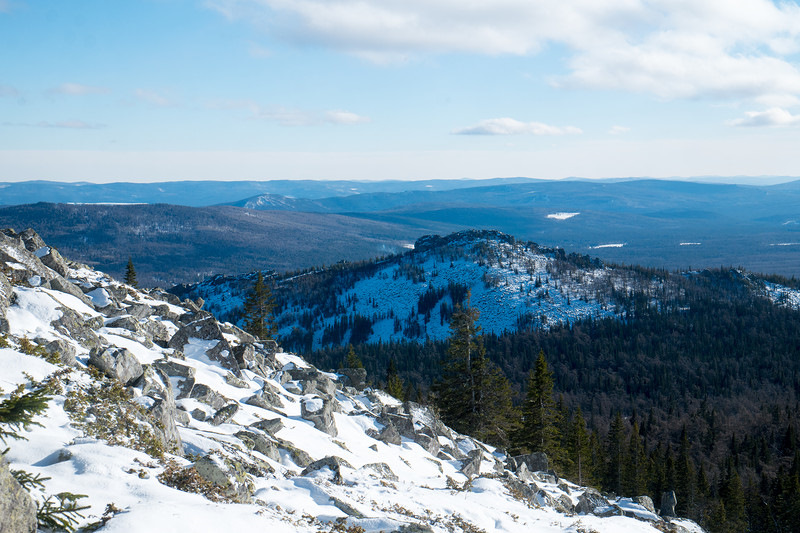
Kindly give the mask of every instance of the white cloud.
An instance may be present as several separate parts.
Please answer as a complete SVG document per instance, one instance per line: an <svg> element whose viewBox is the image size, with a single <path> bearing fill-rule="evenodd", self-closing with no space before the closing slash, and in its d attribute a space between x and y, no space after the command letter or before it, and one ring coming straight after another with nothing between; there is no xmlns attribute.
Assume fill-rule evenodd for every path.
<svg viewBox="0 0 800 533"><path fill-rule="evenodd" d="M92 86L74 83L64 83L59 86L48 90L48 94L58 94L76 96L102 94L107 94L111 92L108 88L104 87Z"/></svg>
<svg viewBox="0 0 800 533"><path fill-rule="evenodd" d="M745 112L745 117L727 122L728 125L734 126L757 127L776 127L800 125L800 115L793 115L788 111L784 109L775 107L764 111L757 111Z"/></svg>
<svg viewBox="0 0 800 533"><path fill-rule="evenodd" d="M556 85L648 92L664 98L784 99L800 95L800 75L796 55L800 49L800 6L793 2L765 0L541 0L382 0L207 0L206 5L232 19L251 21L278 37L302 44L319 45L366 57L377 62L395 61L422 53L456 53L532 55L553 43L567 48L567 74L553 81Z"/></svg>
<svg viewBox="0 0 800 533"><path fill-rule="evenodd" d="M612 135L618 135L626 133L631 129L628 127L616 125L614 126L613 126L609 129L608 133Z"/></svg>
<svg viewBox="0 0 800 533"><path fill-rule="evenodd" d="M218 109L244 109L255 119L276 122L280 125L290 127L319 125L324 123L340 125L353 125L371 122L370 118L351 112L343 110L331 110L322 112L274 106L265 107L251 100L236 100L211 103L208 107Z"/></svg>
<svg viewBox="0 0 800 533"><path fill-rule="evenodd" d="M339 110L335 110L331 111L324 112L325 121L331 123L335 124L350 125L371 122L368 117L361 116L351 112Z"/></svg>
<svg viewBox="0 0 800 533"><path fill-rule="evenodd" d="M176 104L173 100L161 94L154 91L139 88L134 91L134 94L138 100L159 107L167 107Z"/></svg>
<svg viewBox="0 0 800 533"><path fill-rule="evenodd" d="M551 135L580 134L582 130L576 127L571 126L561 127L553 126L537 122L523 122L510 118L496 118L481 121L476 125L460 129L453 131L454 134L465 135L517 135L528 134L540 136Z"/></svg>

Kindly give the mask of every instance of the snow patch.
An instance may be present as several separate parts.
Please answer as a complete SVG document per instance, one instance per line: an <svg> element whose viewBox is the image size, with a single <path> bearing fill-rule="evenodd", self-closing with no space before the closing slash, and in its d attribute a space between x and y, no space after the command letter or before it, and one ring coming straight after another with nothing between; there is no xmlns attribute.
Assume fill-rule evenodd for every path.
<svg viewBox="0 0 800 533"><path fill-rule="evenodd" d="M548 214L546 218L550 219L563 220L569 219L574 217L580 214L580 212L558 212L556 213Z"/></svg>

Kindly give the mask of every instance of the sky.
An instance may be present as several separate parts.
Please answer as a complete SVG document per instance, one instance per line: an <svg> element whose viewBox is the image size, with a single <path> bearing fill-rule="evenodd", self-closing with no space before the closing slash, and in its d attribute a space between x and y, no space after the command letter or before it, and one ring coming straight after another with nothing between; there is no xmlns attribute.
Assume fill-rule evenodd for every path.
<svg viewBox="0 0 800 533"><path fill-rule="evenodd" d="M582 177L800 176L800 6L797 1L741 0L205 0L0 0L0 180L118 181L316 179L433 179L511 177L553 178Z"/></svg>

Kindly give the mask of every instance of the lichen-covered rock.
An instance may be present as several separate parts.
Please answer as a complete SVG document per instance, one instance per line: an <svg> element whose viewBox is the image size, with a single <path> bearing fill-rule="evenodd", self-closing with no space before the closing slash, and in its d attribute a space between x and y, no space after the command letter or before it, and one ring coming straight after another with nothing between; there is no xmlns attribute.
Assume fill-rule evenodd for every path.
<svg viewBox="0 0 800 533"><path fill-rule="evenodd" d="M234 415L238 412L239 408L239 403L231 403L219 409L215 412L210 421L211 425L217 426L230 421Z"/></svg>
<svg viewBox="0 0 800 533"><path fill-rule="evenodd" d="M275 461L280 461L280 455L276 444L257 432L251 431L239 431L234 435L238 438L249 448L254 450Z"/></svg>
<svg viewBox="0 0 800 533"><path fill-rule="evenodd" d="M649 496L644 495L633 498L633 502L640 505L651 513L655 513L654 503Z"/></svg>
<svg viewBox="0 0 800 533"><path fill-rule="evenodd" d="M260 420L254 423L250 424L250 427L256 428L261 430L268 434L268 435L273 436L284 427L282 420L278 418L273 419L268 419Z"/></svg>
<svg viewBox="0 0 800 533"><path fill-rule="evenodd" d="M194 464L194 468L203 479L221 488L226 497L237 503L251 503L254 488L252 482L242 466L229 458L223 459L216 457L206 456L197 460Z"/></svg>
<svg viewBox="0 0 800 533"><path fill-rule="evenodd" d="M58 355L59 358L62 364L69 366L77 366L76 357L76 351L74 346L70 343L61 339L57 339L49 342L40 343L48 354Z"/></svg>
<svg viewBox="0 0 800 533"><path fill-rule="evenodd" d="M95 349L91 351L88 363L103 372L107 377L118 380L126 385L132 385L142 376L144 371L142 366L134 354L125 348L111 347Z"/></svg>
<svg viewBox="0 0 800 533"><path fill-rule="evenodd" d="M0 533L34 533L37 529L37 507L29 494L12 476L4 457L0 456Z"/></svg>
<svg viewBox="0 0 800 533"><path fill-rule="evenodd" d="M197 383L192 388L189 397L194 398L202 402L216 410L222 409L225 406L231 402L229 400L205 384Z"/></svg>

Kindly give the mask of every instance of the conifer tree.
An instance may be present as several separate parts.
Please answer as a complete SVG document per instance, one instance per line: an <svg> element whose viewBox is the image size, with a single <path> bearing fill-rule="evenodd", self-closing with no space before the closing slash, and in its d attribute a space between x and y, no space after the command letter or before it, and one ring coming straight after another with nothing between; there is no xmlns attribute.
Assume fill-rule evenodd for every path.
<svg viewBox="0 0 800 533"><path fill-rule="evenodd" d="M544 352L540 351L534 368L529 373L528 385L526 397L523 407L523 418L521 431L519 437L520 444L532 452L545 452L552 463L558 463L562 454L559 444L560 434L558 428L560 420L560 414L553 399L553 376L548 367Z"/></svg>
<svg viewBox="0 0 800 533"><path fill-rule="evenodd" d="M681 438L676 467L676 486L675 488L677 500L676 511L679 516L691 516L695 501L695 482L696 474L692 460L690 456L690 447L685 424L682 429Z"/></svg>
<svg viewBox="0 0 800 533"><path fill-rule="evenodd" d="M131 257L130 256L126 267L126 271L124 279L124 282L131 287L138 288L138 284L136 271Z"/></svg>
<svg viewBox="0 0 800 533"><path fill-rule="evenodd" d="M260 339L268 339L273 337L276 332L273 322L273 312L275 305L275 301L270 289L265 283L263 278L263 274L259 272L253 288L244 303L244 329L249 333Z"/></svg>
<svg viewBox="0 0 800 533"><path fill-rule="evenodd" d="M611 424L608 437L607 455L608 459L605 485L607 489L619 495L623 493L623 475L625 452L624 445L625 429L623 420L620 412L617 412L615 417Z"/></svg>
<svg viewBox="0 0 800 533"><path fill-rule="evenodd" d="M589 475L591 462L590 435L586 428L586 423L580 407L578 407L574 415L571 423L567 441L567 451L571 467L571 472L578 485L584 485L584 481L590 477Z"/></svg>
<svg viewBox="0 0 800 533"><path fill-rule="evenodd" d="M630 496L636 496L644 494L646 489L647 469L647 460L643 444L640 436L638 423L634 422L632 426L631 433L629 439L627 452L624 458L623 473L623 489L624 493Z"/></svg>
<svg viewBox="0 0 800 533"><path fill-rule="evenodd" d="M386 392L397 399L404 400L404 385L403 380L399 377L394 360L394 358L390 358L388 365L386 379Z"/></svg>
<svg viewBox="0 0 800 533"><path fill-rule="evenodd" d="M497 444L506 444L514 419L510 383L499 369L486 359L480 328L476 323L479 315L477 309L457 307L451 318L450 328L452 332L446 357L442 364L442 378L433 385L432 390L436 396L436 403L443 421L458 431Z"/></svg>
<svg viewBox="0 0 800 533"><path fill-rule="evenodd" d="M352 344L348 345L349 349L344 362L344 368L356 369L360 369L364 368L363 363L356 353Z"/></svg>

